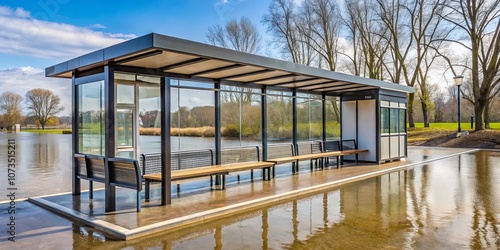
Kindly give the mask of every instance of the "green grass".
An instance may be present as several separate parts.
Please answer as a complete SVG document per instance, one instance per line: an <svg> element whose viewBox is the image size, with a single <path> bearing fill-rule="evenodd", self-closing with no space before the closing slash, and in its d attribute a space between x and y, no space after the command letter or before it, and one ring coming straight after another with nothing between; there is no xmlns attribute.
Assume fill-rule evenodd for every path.
<svg viewBox="0 0 500 250"><path fill-rule="evenodd" d="M63 130L67 130L65 129L47 129L43 130L39 129L29 129L25 130L21 130L21 132L41 133L44 134L63 134Z"/></svg>
<svg viewBox="0 0 500 250"><path fill-rule="evenodd" d="M449 131L457 130L459 124L455 123L430 123L430 125L429 129L430 129L451 130ZM461 125L462 130L472 130L470 124L470 122L466 123L462 122ZM490 123L491 130L492 129L500 129L500 122L496 122L494 123ZM424 124L422 123L415 123L415 128L424 128Z"/></svg>

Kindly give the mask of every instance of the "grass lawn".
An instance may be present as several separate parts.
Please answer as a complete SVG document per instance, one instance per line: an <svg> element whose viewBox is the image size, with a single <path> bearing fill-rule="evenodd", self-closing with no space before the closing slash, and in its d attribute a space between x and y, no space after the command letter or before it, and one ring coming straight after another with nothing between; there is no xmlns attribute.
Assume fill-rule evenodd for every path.
<svg viewBox="0 0 500 250"><path fill-rule="evenodd" d="M452 130L457 130L459 124L455 123L430 123L430 127L424 129L436 129L454 131ZM461 129L464 130L474 130L472 129L471 129L470 122L466 123L462 122L461 125ZM492 129L500 129L500 122L496 122L494 123L490 123L491 130ZM415 129L421 128L425 128L423 123L415 123Z"/></svg>
<svg viewBox="0 0 500 250"><path fill-rule="evenodd" d="M425 128L423 123L415 123L415 128L408 128L408 143L412 143L429 140L429 139L441 137L449 135L457 131L458 125L457 123L431 123L429 128ZM461 127L462 131L469 131L471 132L475 130L470 128L470 123L461 123ZM500 130L500 122L490 123L490 128L496 130Z"/></svg>
<svg viewBox="0 0 500 250"><path fill-rule="evenodd" d="M21 132L30 132L35 133L52 134L63 134L63 130L68 130L66 129L47 129L43 130L39 129L28 129L26 130L21 130Z"/></svg>

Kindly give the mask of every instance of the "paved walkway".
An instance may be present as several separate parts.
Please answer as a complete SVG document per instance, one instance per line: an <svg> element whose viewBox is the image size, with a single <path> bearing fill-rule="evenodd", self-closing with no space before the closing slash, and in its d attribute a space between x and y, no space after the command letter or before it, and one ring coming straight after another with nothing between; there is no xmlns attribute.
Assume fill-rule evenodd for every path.
<svg viewBox="0 0 500 250"><path fill-rule="evenodd" d="M159 206L159 185L154 185L152 198L150 202L142 201L143 209L140 213L135 212L135 191L126 189L117 189L117 211L112 213L104 213L104 203L103 190L95 191L94 200L88 200L88 194L83 192L81 196L73 196L69 194L29 198L35 203L79 222L103 231L106 236L127 240L159 232L177 229L183 227L211 221L230 214L240 213L263 206L302 196L325 191L341 184L367 178L389 172L401 170L418 164L467 151L462 149L428 148L411 148L409 153L410 157L405 161L396 162L379 165L348 165L339 169L332 167L323 170L317 169L311 172L307 161L302 162L300 173L296 175L291 175L291 166L285 165L279 166L276 178L269 181L263 181L257 177L254 182L249 182L246 175L239 184L233 176L233 181L229 182L226 190L208 191L205 187L210 186L205 181L195 184L181 183L182 192L172 200L172 205L166 206Z"/></svg>

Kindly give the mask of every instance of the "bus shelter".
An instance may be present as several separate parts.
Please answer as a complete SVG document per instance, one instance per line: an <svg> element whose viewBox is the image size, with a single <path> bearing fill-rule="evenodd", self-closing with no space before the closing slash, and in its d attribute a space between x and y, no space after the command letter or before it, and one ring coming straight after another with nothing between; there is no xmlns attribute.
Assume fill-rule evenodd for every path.
<svg viewBox="0 0 500 250"><path fill-rule="evenodd" d="M294 145L298 143L297 109L306 104L297 101L304 95L318 95L316 106L320 111L321 135L318 140L326 141L328 127L326 109L330 97L335 97L338 104L340 116L340 139L355 139L359 148L365 148L370 150L359 155L359 161L379 163L401 159L407 157L406 113L407 93L414 91L412 87L334 72L251 54L244 53L187 40L151 33L46 68L46 76L72 79L72 152L99 155L109 158L114 157L138 158L141 152L138 128L144 126L144 119L140 119L140 102L154 96L158 97L160 109L154 121L162 130L160 138L161 164L161 204L166 205L171 203L171 128L174 117L173 98L172 89L179 89L184 81L187 89L203 89L213 101L214 141L215 162L219 165L222 146L221 123L221 93L229 88L248 88L260 106L260 142L262 149L262 161L267 159L267 145L271 139L268 135L269 110L274 108L268 99L276 90L290 93L292 125L291 140ZM77 168L73 162L72 190L75 195L80 194L80 181L77 177ZM114 190L106 190L106 211L114 211Z"/></svg>

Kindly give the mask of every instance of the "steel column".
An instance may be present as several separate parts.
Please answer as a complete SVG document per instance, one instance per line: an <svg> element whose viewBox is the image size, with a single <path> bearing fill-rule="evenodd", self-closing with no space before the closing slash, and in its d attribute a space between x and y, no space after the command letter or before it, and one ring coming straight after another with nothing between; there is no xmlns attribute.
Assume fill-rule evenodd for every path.
<svg viewBox="0 0 500 250"><path fill-rule="evenodd" d="M267 89L265 85L261 90L261 114L262 144L262 160L265 161L267 160L267 145L268 147L267 138Z"/></svg>
<svg viewBox="0 0 500 250"><path fill-rule="evenodd" d="M77 105L79 101L78 92L76 84L77 70L74 70L72 76L72 195L81 195L81 182L79 178L77 178L78 172L77 166L75 162L74 156L78 151L78 107Z"/></svg>
<svg viewBox="0 0 500 250"><path fill-rule="evenodd" d="M162 161L161 168L161 174L162 178L161 185L161 205L167 205L171 204L171 192L172 194L171 185L171 136L170 132L171 118L170 114L171 112L171 85L170 78L161 78L160 84L161 116L161 160Z"/></svg>
<svg viewBox="0 0 500 250"><path fill-rule="evenodd" d="M115 157L115 94L114 71L114 65L110 63L104 67L104 105L105 121L104 119L105 127L105 161L107 164L108 158ZM106 178L105 185L105 211L107 212L116 211L116 197L115 187L110 185L108 177ZM109 176L109 173L106 173L106 176Z"/></svg>
<svg viewBox="0 0 500 250"><path fill-rule="evenodd" d="M326 120L326 96L323 92L322 97L322 141L326 141L327 137Z"/></svg>

